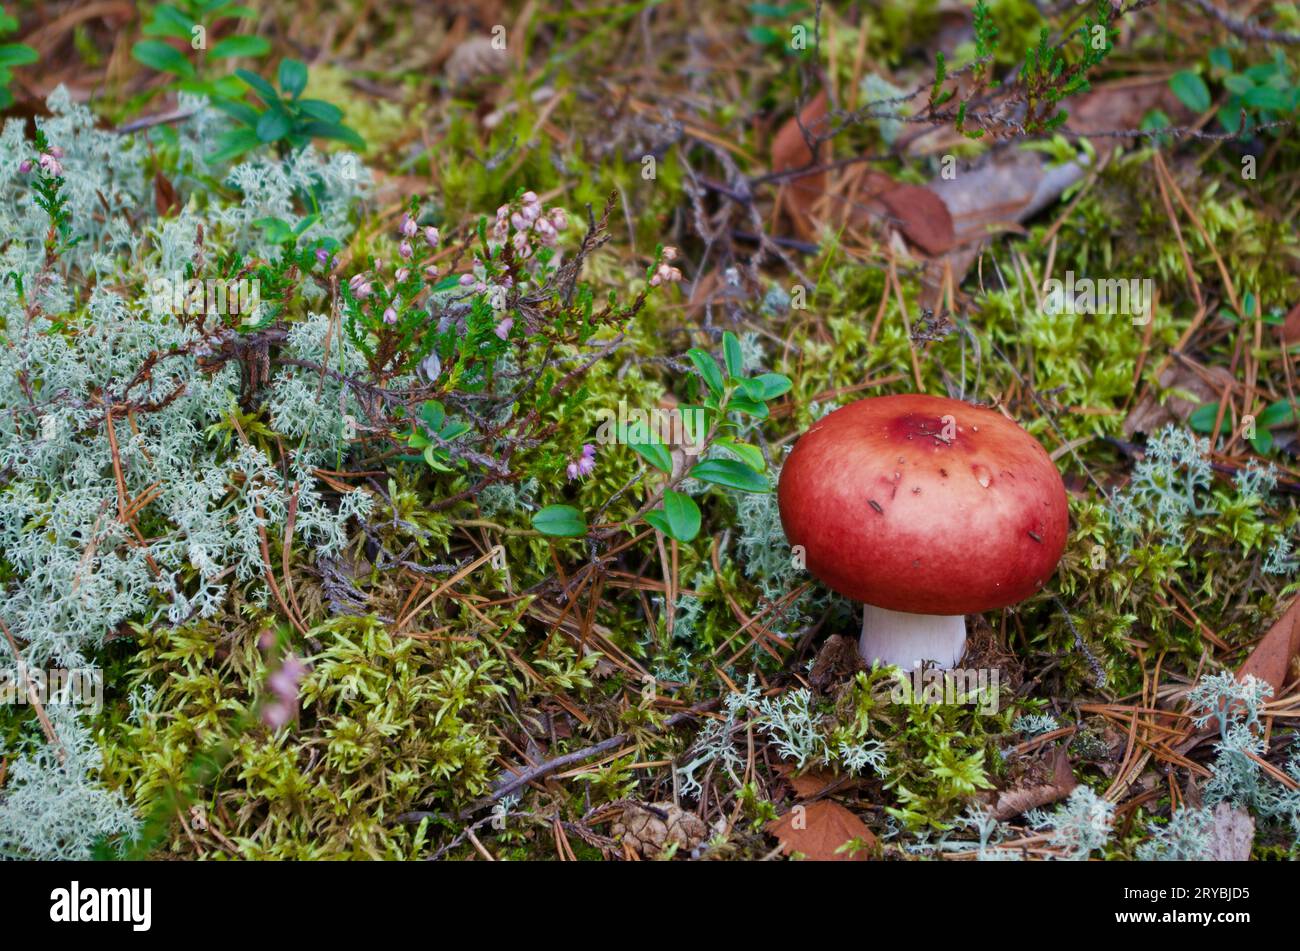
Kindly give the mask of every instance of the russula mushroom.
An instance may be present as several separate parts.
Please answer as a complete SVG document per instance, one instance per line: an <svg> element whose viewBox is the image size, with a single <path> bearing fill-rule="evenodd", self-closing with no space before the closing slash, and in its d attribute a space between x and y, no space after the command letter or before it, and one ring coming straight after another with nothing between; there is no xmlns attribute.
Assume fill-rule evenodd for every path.
<svg viewBox="0 0 1300 951"><path fill-rule="evenodd" d="M1061 476L1041 445L1018 425L995 411L946 398L912 394L866 398L828 414L799 438L782 469L778 489L780 516L790 544L802 547L806 569L838 593L865 604L860 649L863 659L913 669L928 660L950 669L961 659L966 641L965 616L1019 603L1040 588L1051 576L1065 548L1068 524L1067 498Z"/></svg>

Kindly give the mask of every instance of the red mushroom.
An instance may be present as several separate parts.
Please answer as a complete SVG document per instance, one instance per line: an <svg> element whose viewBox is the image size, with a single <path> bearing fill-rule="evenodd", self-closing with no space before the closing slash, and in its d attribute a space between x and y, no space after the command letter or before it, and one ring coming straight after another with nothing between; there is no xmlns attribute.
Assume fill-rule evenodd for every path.
<svg viewBox="0 0 1300 951"><path fill-rule="evenodd" d="M913 394L867 398L828 414L800 437L781 471L778 492L780 515L789 542L803 549L807 570L837 592L865 604L860 651L867 663L876 660L910 670L928 660L950 669L960 660L965 644L965 615L1005 607L1027 598L1050 578L1065 548L1068 524L1067 498L1061 476L1039 443L1015 423L996 412L951 399Z"/></svg>

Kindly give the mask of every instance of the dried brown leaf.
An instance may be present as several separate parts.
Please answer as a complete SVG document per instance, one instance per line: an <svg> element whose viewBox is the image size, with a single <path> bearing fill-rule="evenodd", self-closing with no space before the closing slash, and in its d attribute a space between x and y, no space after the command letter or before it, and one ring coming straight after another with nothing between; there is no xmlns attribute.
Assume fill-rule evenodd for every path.
<svg viewBox="0 0 1300 951"><path fill-rule="evenodd" d="M870 829L851 810L831 800L821 800L805 805L797 805L784 815L767 824L767 831L779 840L784 854L791 855L798 853L812 861L865 861L869 859L869 851L876 845L876 838ZM838 851L842 846L855 839L863 841L869 847L850 851Z"/></svg>

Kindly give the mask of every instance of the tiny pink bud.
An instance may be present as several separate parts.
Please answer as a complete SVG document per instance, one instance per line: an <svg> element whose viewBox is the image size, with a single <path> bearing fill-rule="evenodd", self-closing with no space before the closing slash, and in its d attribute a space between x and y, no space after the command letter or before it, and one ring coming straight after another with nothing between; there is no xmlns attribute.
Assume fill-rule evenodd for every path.
<svg viewBox="0 0 1300 951"><path fill-rule="evenodd" d="M398 316L396 312L392 307L387 307L383 313L383 318L384 322L391 325L396 323L398 319Z"/></svg>
<svg viewBox="0 0 1300 951"><path fill-rule="evenodd" d="M410 259L413 255L413 248L410 242L404 239L399 246L399 254L404 259Z"/></svg>
<svg viewBox="0 0 1300 951"><path fill-rule="evenodd" d="M435 248L440 242L440 235L437 227L429 226L424 229L424 235L426 242L431 248Z"/></svg>

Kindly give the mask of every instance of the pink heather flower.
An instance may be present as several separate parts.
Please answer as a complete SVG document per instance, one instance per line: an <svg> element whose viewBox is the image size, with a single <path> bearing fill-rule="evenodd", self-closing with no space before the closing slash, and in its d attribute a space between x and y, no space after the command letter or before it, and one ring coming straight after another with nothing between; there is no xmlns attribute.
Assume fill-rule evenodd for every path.
<svg viewBox="0 0 1300 951"><path fill-rule="evenodd" d="M59 177L62 173L63 169L55 156L49 153L43 153L39 159L39 164L42 170L54 177Z"/></svg>
<svg viewBox="0 0 1300 951"><path fill-rule="evenodd" d="M273 730L277 730L287 725L297 713L299 685L308 671L306 665L294 655L287 655L278 669L267 678L267 686L274 699L263 708L261 716L264 722Z"/></svg>
<svg viewBox="0 0 1300 951"><path fill-rule="evenodd" d="M424 273L425 278L429 280L435 280L439 274L439 268L435 265L430 264L425 268Z"/></svg>
<svg viewBox="0 0 1300 951"><path fill-rule="evenodd" d="M541 206L538 204L525 204L522 208L520 213L528 224L534 223L541 216Z"/></svg>
<svg viewBox="0 0 1300 951"><path fill-rule="evenodd" d="M323 266L327 265L329 258L329 253L324 247L316 249L315 256L318 263Z"/></svg>
<svg viewBox="0 0 1300 951"><path fill-rule="evenodd" d="M440 235L438 229L432 226L429 226L424 229L424 235L426 242L430 248L436 248L440 242Z"/></svg>
<svg viewBox="0 0 1300 951"><path fill-rule="evenodd" d="M414 237L418 230L418 226L415 220L408 213L403 215L399 228L400 233L407 238Z"/></svg>
<svg viewBox="0 0 1300 951"><path fill-rule="evenodd" d="M396 323L398 319L398 315L394 308L390 306L385 309L383 313L383 318L384 322L391 325Z"/></svg>
<svg viewBox="0 0 1300 951"><path fill-rule="evenodd" d="M518 231L523 231L527 229L528 225L527 219L520 212L516 212L511 215L510 220L511 225Z"/></svg>
<svg viewBox="0 0 1300 951"><path fill-rule="evenodd" d="M33 163L29 158L21 162L18 168L19 172L23 174L29 173L33 167Z"/></svg>
<svg viewBox="0 0 1300 951"><path fill-rule="evenodd" d="M538 204L540 200L536 193L530 190L524 193L521 197L521 201L526 205L533 205Z"/></svg>
<svg viewBox="0 0 1300 951"><path fill-rule="evenodd" d="M355 298L359 300L363 300L370 296L373 288L363 274L353 275L349 282L349 286Z"/></svg>
<svg viewBox="0 0 1300 951"><path fill-rule="evenodd" d="M538 233L545 238L553 241L555 237L555 229L547 219L543 218L537 222L535 227Z"/></svg>
<svg viewBox="0 0 1300 951"><path fill-rule="evenodd" d="M509 206L506 203L501 206L499 206L496 212L496 217L497 221L502 221L507 219L510 214Z"/></svg>
<svg viewBox="0 0 1300 951"><path fill-rule="evenodd" d="M567 214L564 209L556 207L551 210L550 215L550 222L552 227L557 231L562 231L566 229L568 225L568 219Z"/></svg>
<svg viewBox="0 0 1300 951"><path fill-rule="evenodd" d="M56 158L62 158L64 155L64 150L58 146L48 146L47 152Z"/></svg>
<svg viewBox="0 0 1300 951"><path fill-rule="evenodd" d="M410 242L404 239L399 246L399 253L402 258L408 260L413 256L413 248Z"/></svg>
<svg viewBox="0 0 1300 951"><path fill-rule="evenodd" d="M678 255L678 252L676 248L672 246L665 246L663 250L663 256L666 261L670 261L675 260Z"/></svg>
<svg viewBox="0 0 1300 951"><path fill-rule="evenodd" d="M510 331L513 326L514 320L510 317L506 317L499 322L495 328L495 332L498 337L503 340L507 339Z"/></svg>
<svg viewBox="0 0 1300 951"><path fill-rule="evenodd" d="M298 685L308 671L304 663L295 656L291 654L285 657L278 670L269 676L267 682L269 688L276 694L279 699L287 701L296 700L297 696Z"/></svg>
<svg viewBox="0 0 1300 951"><path fill-rule="evenodd" d="M398 269L395 273L395 281L399 284L405 282L410 275L410 269L404 267Z"/></svg>
<svg viewBox="0 0 1300 951"><path fill-rule="evenodd" d="M460 286L470 286L475 282L475 278L473 274L467 274L462 275L459 280Z"/></svg>
<svg viewBox="0 0 1300 951"><path fill-rule="evenodd" d="M595 468L596 462L595 458L596 450L592 444L584 444L580 457L568 464L566 471L570 480L581 478L591 474Z"/></svg>
<svg viewBox="0 0 1300 951"><path fill-rule="evenodd" d="M524 258L531 256L532 250L527 234L523 232L517 232L512 241L515 252L519 257Z"/></svg>

